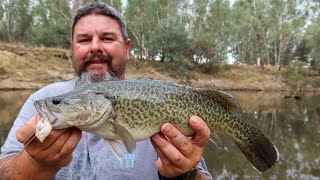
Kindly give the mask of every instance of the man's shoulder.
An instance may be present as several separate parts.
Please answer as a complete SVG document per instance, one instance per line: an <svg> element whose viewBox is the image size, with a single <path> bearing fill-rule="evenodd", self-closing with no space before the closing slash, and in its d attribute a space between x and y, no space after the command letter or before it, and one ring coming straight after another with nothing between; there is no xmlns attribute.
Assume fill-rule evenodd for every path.
<svg viewBox="0 0 320 180"><path fill-rule="evenodd" d="M35 92L33 95L36 96L40 96L47 97L54 96L66 93L71 91L74 90L75 82L74 78L73 80L67 80L59 81L49 84Z"/></svg>

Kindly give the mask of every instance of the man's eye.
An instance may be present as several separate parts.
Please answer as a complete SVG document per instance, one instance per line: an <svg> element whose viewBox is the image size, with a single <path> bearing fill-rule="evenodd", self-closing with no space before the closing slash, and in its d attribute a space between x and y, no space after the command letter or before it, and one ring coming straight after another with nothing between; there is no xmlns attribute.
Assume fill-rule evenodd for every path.
<svg viewBox="0 0 320 180"><path fill-rule="evenodd" d="M113 39L108 37L103 38L104 41L113 41Z"/></svg>
<svg viewBox="0 0 320 180"><path fill-rule="evenodd" d="M89 39L83 39L79 40L79 43L82 43L89 42Z"/></svg>

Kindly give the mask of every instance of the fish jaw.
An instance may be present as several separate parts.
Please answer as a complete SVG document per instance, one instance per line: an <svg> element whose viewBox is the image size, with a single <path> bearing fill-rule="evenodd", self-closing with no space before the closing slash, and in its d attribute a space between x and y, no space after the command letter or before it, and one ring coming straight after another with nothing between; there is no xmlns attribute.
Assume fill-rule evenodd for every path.
<svg viewBox="0 0 320 180"><path fill-rule="evenodd" d="M57 129L61 129L71 127L70 125L63 121L61 121L56 117L59 116L55 113L49 110L47 104L45 100L37 100L34 104L36 108L36 109L41 116L43 121L47 121L53 127L51 128Z"/></svg>

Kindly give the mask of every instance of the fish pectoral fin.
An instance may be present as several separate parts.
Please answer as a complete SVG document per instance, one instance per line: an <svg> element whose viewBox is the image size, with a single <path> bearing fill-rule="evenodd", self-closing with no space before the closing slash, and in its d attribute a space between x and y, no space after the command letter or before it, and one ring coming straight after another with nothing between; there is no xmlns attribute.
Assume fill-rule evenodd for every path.
<svg viewBox="0 0 320 180"><path fill-rule="evenodd" d="M127 153L133 153L136 147L136 142L134 138L127 129L126 129L122 126L114 122L112 122L113 128L113 133L117 135L120 138L116 140L109 139L105 139L109 144L112 151L117 158L122 164L123 162L123 158L126 152Z"/></svg>
<svg viewBox="0 0 320 180"><path fill-rule="evenodd" d="M131 135L129 131L122 126L118 124L113 122L112 125L113 123L114 134L116 134L120 139L124 145L124 146L127 151L127 152L131 153L135 150L136 146L136 141L132 135Z"/></svg>
<svg viewBox="0 0 320 180"><path fill-rule="evenodd" d="M128 152L123 142L120 140L105 139L108 143L113 153L119 161L123 164L123 160L124 160L123 158L126 153L128 153Z"/></svg>
<svg viewBox="0 0 320 180"><path fill-rule="evenodd" d="M209 140L219 148L219 149L223 149L224 147L224 145L217 133L213 132L210 134L210 136Z"/></svg>

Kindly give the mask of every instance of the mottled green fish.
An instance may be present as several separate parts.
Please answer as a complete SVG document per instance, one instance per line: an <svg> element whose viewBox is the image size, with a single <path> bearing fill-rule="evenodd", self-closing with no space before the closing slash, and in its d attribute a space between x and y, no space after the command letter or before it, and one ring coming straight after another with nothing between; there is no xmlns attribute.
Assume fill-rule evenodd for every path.
<svg viewBox="0 0 320 180"><path fill-rule="evenodd" d="M279 154L275 146L261 131L250 124L242 120L240 104L233 97L226 93L219 91L189 87L160 80L136 79L138 80L123 80L95 83L65 94L36 101L35 105L38 111L51 125L53 129L60 129L74 126L80 129L99 136L106 139L119 159L124 153L119 151L119 147L131 152L135 149L136 141L144 140L159 132L160 126L166 122L170 122L186 135L192 135L194 132L188 124L188 120L191 115L196 115L201 117L205 121L212 132L220 132L226 134L232 138L235 143L241 150L253 166L260 172L267 170L278 160Z"/></svg>

